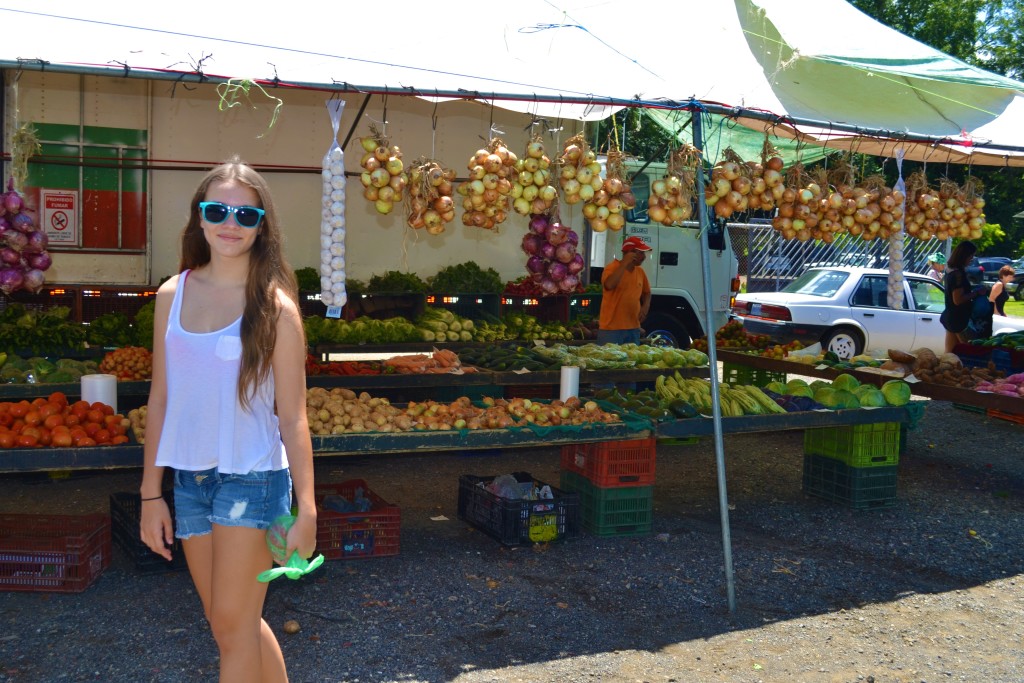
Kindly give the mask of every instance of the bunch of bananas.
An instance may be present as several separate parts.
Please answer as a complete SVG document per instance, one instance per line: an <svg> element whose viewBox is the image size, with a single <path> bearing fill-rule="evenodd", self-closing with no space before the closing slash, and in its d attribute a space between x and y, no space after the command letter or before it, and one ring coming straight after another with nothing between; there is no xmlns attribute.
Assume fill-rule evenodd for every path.
<svg viewBox="0 0 1024 683"><path fill-rule="evenodd" d="M747 385L738 385L720 384L719 393L719 401L722 417L734 417L746 415L778 414L787 412L758 387ZM660 398L670 401L680 399L688 402L705 415L710 414L712 410L711 384L703 379L684 378L677 372L671 375L660 375L656 381L655 390Z"/></svg>

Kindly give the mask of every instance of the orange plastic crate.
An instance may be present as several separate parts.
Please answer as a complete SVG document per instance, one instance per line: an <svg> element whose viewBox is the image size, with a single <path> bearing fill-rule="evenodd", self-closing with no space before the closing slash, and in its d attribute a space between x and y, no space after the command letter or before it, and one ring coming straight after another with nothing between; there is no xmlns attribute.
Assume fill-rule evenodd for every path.
<svg viewBox="0 0 1024 683"><path fill-rule="evenodd" d="M363 480L354 479L340 483L316 484L314 493L317 506L317 550L327 559L359 559L395 555L399 553L400 511L398 506L390 504L373 492ZM350 502L354 501L356 492L360 487L363 491L363 496L371 501L371 510L364 512L336 512L322 507L323 499L329 495L341 495Z"/></svg>
<svg viewBox="0 0 1024 683"><path fill-rule="evenodd" d="M561 452L561 469L581 475L597 486L604 488L610 488L653 485L655 478L655 470L656 436L646 439L563 445Z"/></svg>
<svg viewBox="0 0 1024 683"><path fill-rule="evenodd" d="M104 514L70 515L2 514L0 518L0 590L16 591L81 592L90 586L111 562L111 530L110 517Z"/></svg>

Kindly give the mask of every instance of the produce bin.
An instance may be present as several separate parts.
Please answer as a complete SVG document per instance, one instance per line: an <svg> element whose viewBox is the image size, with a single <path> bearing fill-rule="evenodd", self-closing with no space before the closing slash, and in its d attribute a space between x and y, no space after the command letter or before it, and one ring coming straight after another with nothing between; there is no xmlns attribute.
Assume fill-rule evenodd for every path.
<svg viewBox="0 0 1024 683"><path fill-rule="evenodd" d="M774 381L785 383L787 379L786 373L766 370L745 365L723 362L723 369L721 381L731 384L755 386L761 388Z"/></svg>
<svg viewBox="0 0 1024 683"><path fill-rule="evenodd" d="M519 312L528 314L535 317L540 323L552 322L567 323L569 319L568 297L564 295L539 296L538 297L502 294L501 299L501 314L504 315L511 312Z"/></svg>
<svg viewBox="0 0 1024 683"><path fill-rule="evenodd" d="M551 487L554 498L532 500L503 498L484 488L494 480L495 476L483 477L463 474L459 479L458 518L464 520L504 544L510 546L540 542L554 541L577 536L579 532L579 495ZM542 488L548 485L523 472L515 472L514 476L518 482Z"/></svg>
<svg viewBox="0 0 1024 683"><path fill-rule="evenodd" d="M426 295L426 306L446 309L458 316L476 321L486 317L497 318L500 314L500 295L491 293L469 293L451 294L430 293Z"/></svg>
<svg viewBox="0 0 1024 683"><path fill-rule="evenodd" d="M364 480L356 479L339 483L320 483L315 485L314 493L317 506L317 551L329 560L340 559L361 559L399 554L400 510L398 506L390 504L372 491ZM341 496L350 502L355 502L358 489L362 489L362 496L372 502L369 511L337 512L323 507L324 498L331 495Z"/></svg>
<svg viewBox="0 0 1024 683"><path fill-rule="evenodd" d="M111 562L111 532L110 517L104 514L65 515L3 514L0 517L0 590L16 591L81 592L90 586Z"/></svg>
<svg viewBox="0 0 1024 683"><path fill-rule="evenodd" d="M583 528L588 532L597 536L629 536L644 535L651 532L653 513L653 486L639 486L608 488L598 487L581 475L563 469L560 481L562 488L580 494Z"/></svg>
<svg viewBox="0 0 1024 683"><path fill-rule="evenodd" d="M803 487L804 492L833 502L840 503L852 509L873 509L889 507L896 504L897 465L873 467L852 467L838 460L818 455L804 454Z"/></svg>
<svg viewBox="0 0 1024 683"><path fill-rule="evenodd" d="M132 562L137 571L144 573L155 573L185 569L187 565L180 539L175 538L171 547L172 561L167 561L155 553L141 540L140 529L141 499L139 493L117 492L110 495L111 530L113 542ZM164 497L168 504L172 520L174 516L173 495L169 492L165 492Z"/></svg>
<svg viewBox="0 0 1024 683"><path fill-rule="evenodd" d="M570 322L584 317L599 318L602 296L601 292L591 294L577 294L569 295L568 307L569 305L568 318Z"/></svg>
<svg viewBox="0 0 1024 683"><path fill-rule="evenodd" d="M881 467L898 464L901 440L901 423L891 422L817 428L809 428L804 431L804 453L832 458L854 468Z"/></svg>
<svg viewBox="0 0 1024 683"><path fill-rule="evenodd" d="M655 457L657 441L656 436L647 439L571 444L562 446L560 464L562 470L573 472L584 477L596 486L607 488L646 486L654 483L655 475Z"/></svg>

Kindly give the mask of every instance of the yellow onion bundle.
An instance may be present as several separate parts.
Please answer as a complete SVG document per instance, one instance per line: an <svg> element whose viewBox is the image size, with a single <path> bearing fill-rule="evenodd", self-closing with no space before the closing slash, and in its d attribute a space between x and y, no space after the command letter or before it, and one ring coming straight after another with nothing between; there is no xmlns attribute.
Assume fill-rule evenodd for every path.
<svg viewBox="0 0 1024 683"><path fill-rule="evenodd" d="M526 216L548 214L557 199L557 190L552 183L551 160L546 154L541 135L532 138L527 145L526 154L514 163L515 174L512 186L512 205L517 214Z"/></svg>
<svg viewBox="0 0 1024 683"><path fill-rule="evenodd" d="M802 164L798 162L787 171L784 188L777 206L778 212L771 225L787 240L807 241L811 239L820 239L830 243L833 238L833 231L825 232L818 227L823 217L821 201L823 194L821 183L806 173Z"/></svg>
<svg viewBox="0 0 1024 683"><path fill-rule="evenodd" d="M494 229L505 221L509 210L512 191L512 180L515 174L515 165L518 158L499 138L493 138L486 147L476 151L467 164L469 175L467 180L459 185L456 190L462 198L464 213L462 219L464 225L486 229Z"/></svg>
<svg viewBox="0 0 1024 683"><path fill-rule="evenodd" d="M400 149L396 146L389 145L388 140L371 125L371 134L359 139L364 152L360 164L363 170L359 178L364 188L363 196L369 201L373 202L378 213L387 215L392 212L395 203L403 202L403 194L408 182L408 175L405 171Z"/></svg>
<svg viewBox="0 0 1024 683"><path fill-rule="evenodd" d="M689 144L675 151L670 157L665 176L652 182L648 206L648 214L650 219L665 226L680 225L691 218L693 209L692 202L694 191L694 170L700 159L700 152Z"/></svg>
<svg viewBox="0 0 1024 683"><path fill-rule="evenodd" d="M972 177L962 189L949 179L942 181L938 189L930 188L922 170L907 178L906 233L923 241L934 237L941 239L953 238L976 239L981 237L985 219L983 212L985 203L980 192L980 186Z"/></svg>
<svg viewBox="0 0 1024 683"><path fill-rule="evenodd" d="M594 192L593 197L584 203L582 213L594 231L601 232L606 230L619 231L625 226L625 212L635 207L636 201L629 185L625 179L624 154L616 148L612 147L607 154L607 177L601 182L601 188Z"/></svg>
<svg viewBox="0 0 1024 683"><path fill-rule="evenodd" d="M455 203L453 197L453 182L456 176L455 170L443 168L437 161L420 159L410 169L409 195L406 203L407 213L407 224L414 229L425 229L430 235L438 235L444 232L446 225L455 219Z"/></svg>
<svg viewBox="0 0 1024 683"><path fill-rule="evenodd" d="M559 181L564 201L568 204L573 205L582 202L592 202L595 196L603 187L603 179L601 175L601 165L597 162L595 153L586 142L581 133L566 141L559 159Z"/></svg>

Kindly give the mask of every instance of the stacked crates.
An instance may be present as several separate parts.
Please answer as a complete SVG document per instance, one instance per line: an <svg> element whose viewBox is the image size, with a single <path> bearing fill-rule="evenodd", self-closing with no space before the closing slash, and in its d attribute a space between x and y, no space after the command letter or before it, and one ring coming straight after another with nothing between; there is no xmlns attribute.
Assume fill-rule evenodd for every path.
<svg viewBox="0 0 1024 683"><path fill-rule="evenodd" d="M561 451L561 489L579 493L583 528L590 533L599 536L631 536L651 533L652 527L656 437L646 439L564 445Z"/></svg>
<svg viewBox="0 0 1024 683"><path fill-rule="evenodd" d="M901 423L877 423L869 424L807 429L804 434L804 456L803 489L806 493L845 505L853 509L870 509L888 507L895 504L897 470L901 439Z"/></svg>

